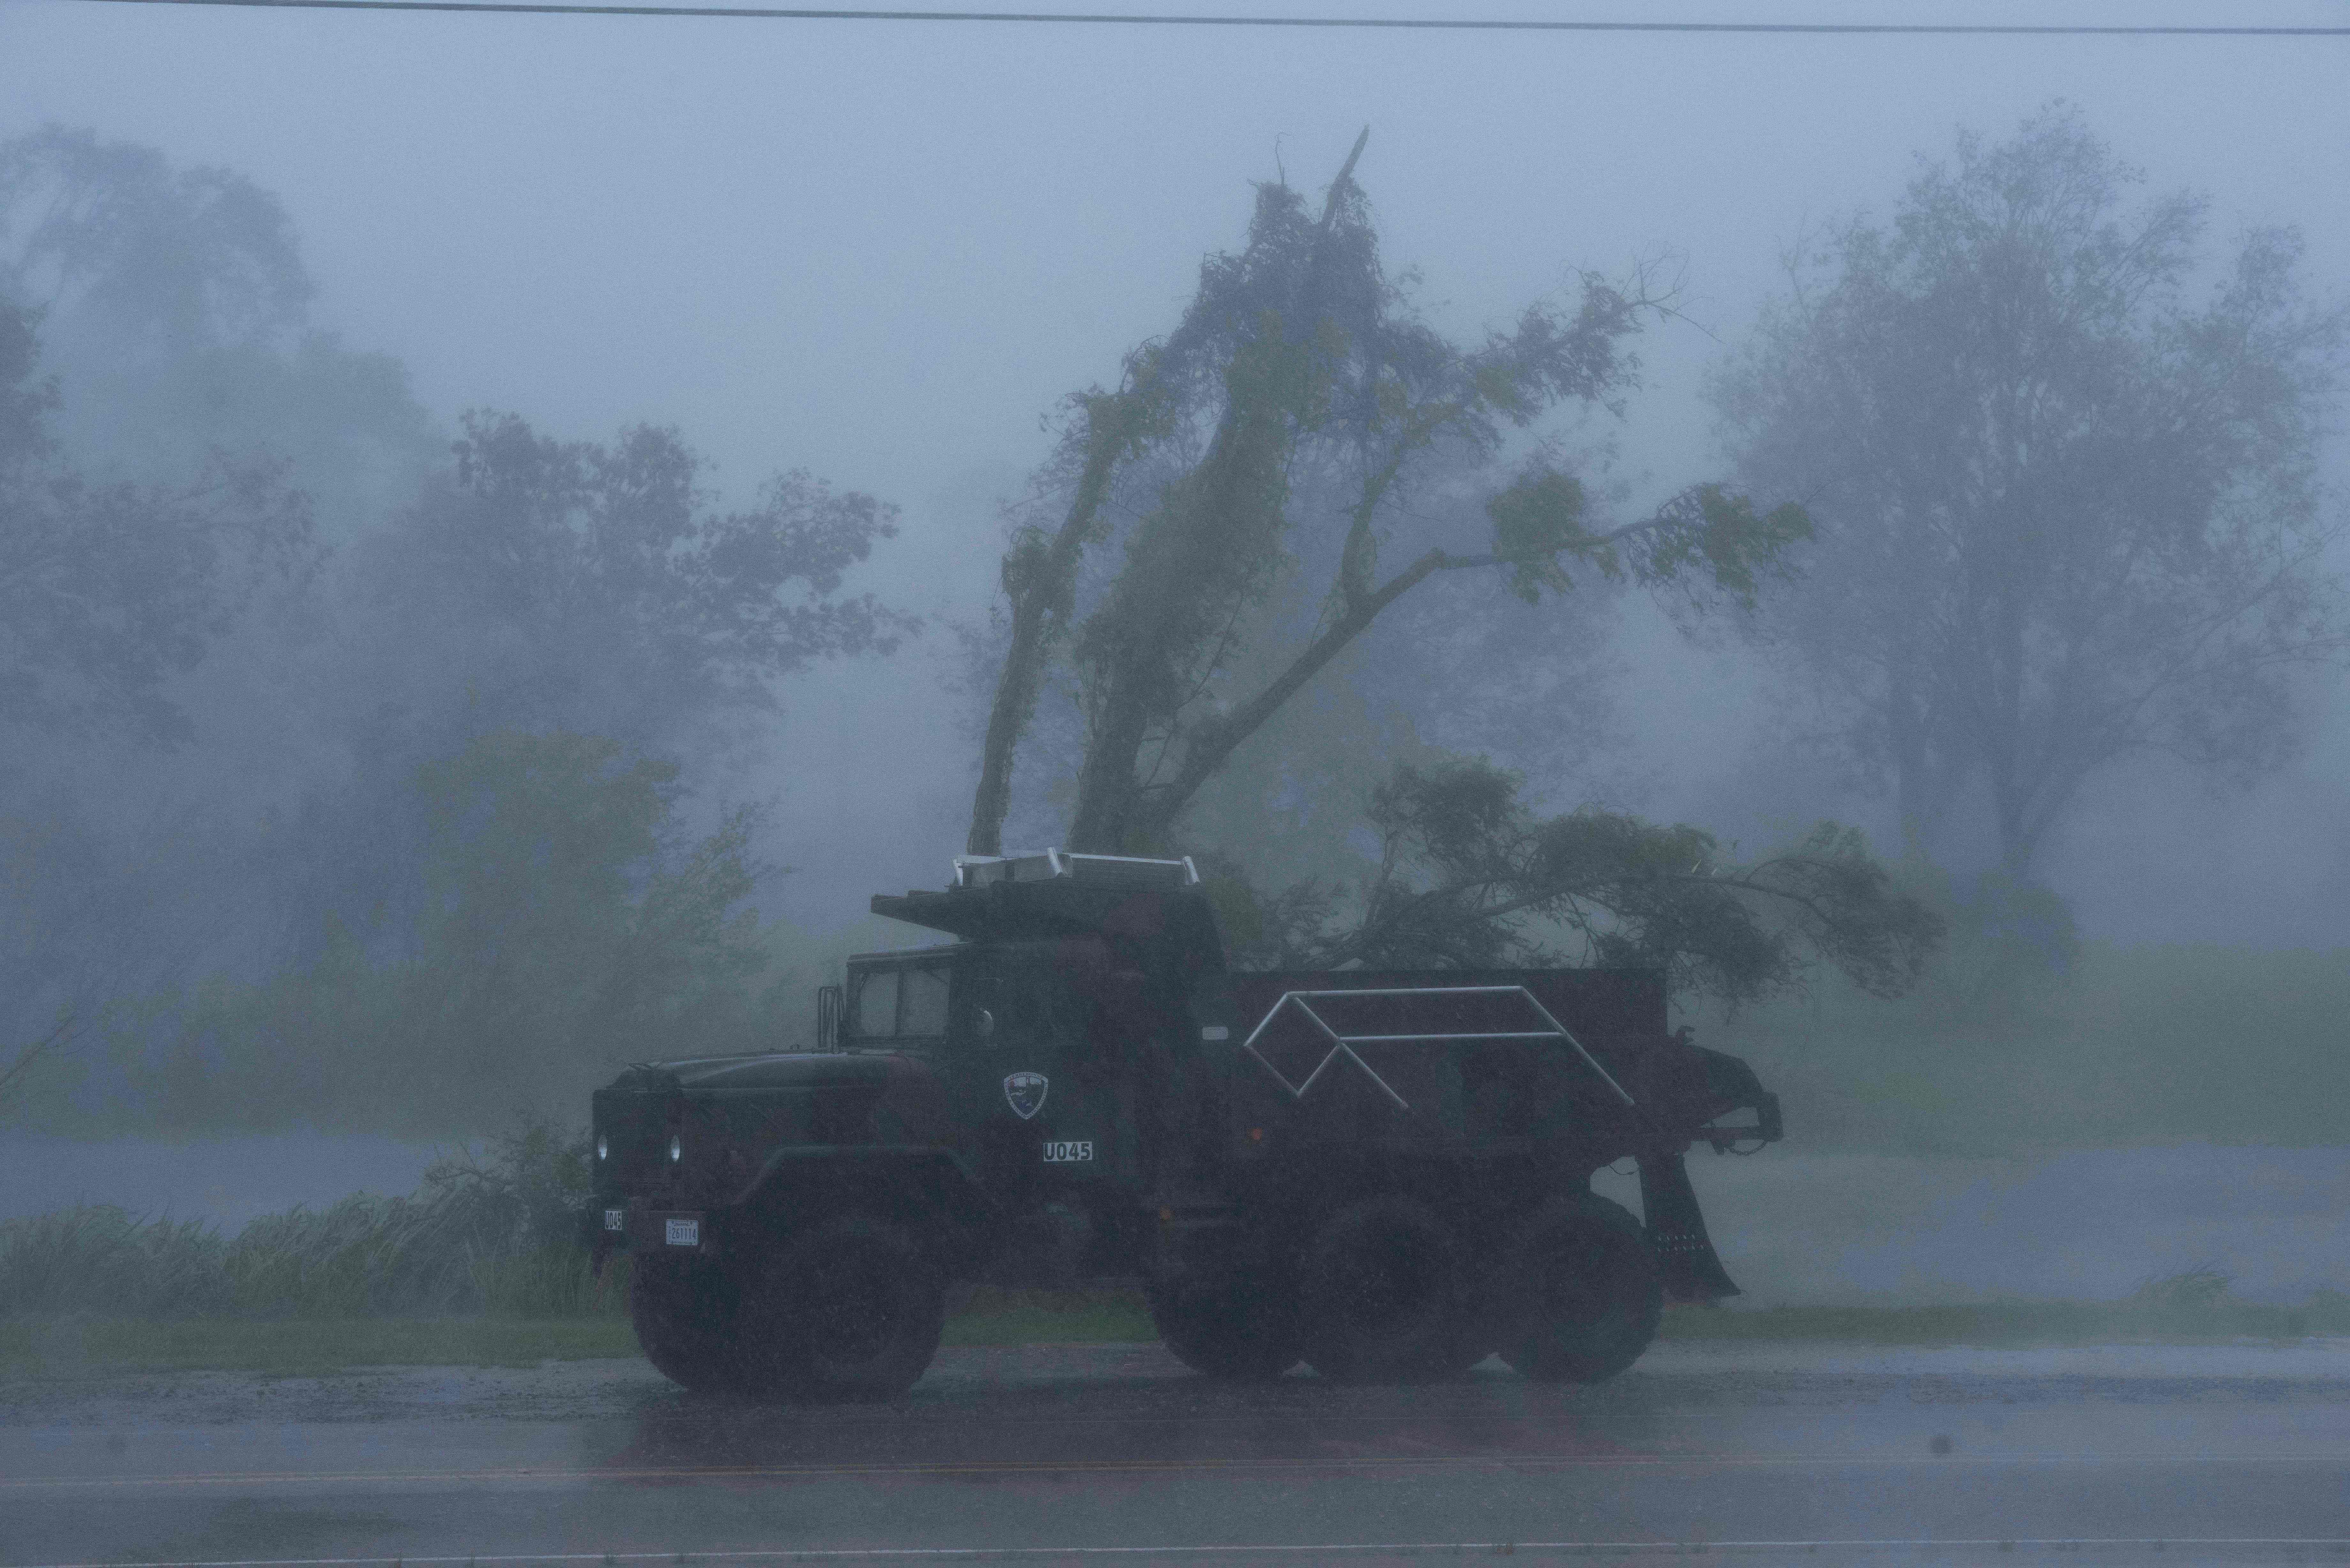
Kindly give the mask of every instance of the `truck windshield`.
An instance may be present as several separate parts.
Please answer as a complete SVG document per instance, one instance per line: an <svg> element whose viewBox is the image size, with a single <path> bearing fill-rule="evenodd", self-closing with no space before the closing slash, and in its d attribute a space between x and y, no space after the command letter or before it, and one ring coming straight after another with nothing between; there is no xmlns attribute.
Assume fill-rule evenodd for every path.
<svg viewBox="0 0 2350 1568"><path fill-rule="evenodd" d="M853 975L850 1013L856 1035L865 1039L942 1036L947 1033L951 969L945 962L924 965L868 969Z"/></svg>
<svg viewBox="0 0 2350 1568"><path fill-rule="evenodd" d="M947 1033L950 974L947 965L936 964L904 970L899 1000L899 1033L910 1036L942 1036Z"/></svg>
<svg viewBox="0 0 2350 1568"><path fill-rule="evenodd" d="M896 1018L899 984L899 971L893 969L864 971L857 980L852 1012L855 1033L862 1037L890 1037L896 1033Z"/></svg>

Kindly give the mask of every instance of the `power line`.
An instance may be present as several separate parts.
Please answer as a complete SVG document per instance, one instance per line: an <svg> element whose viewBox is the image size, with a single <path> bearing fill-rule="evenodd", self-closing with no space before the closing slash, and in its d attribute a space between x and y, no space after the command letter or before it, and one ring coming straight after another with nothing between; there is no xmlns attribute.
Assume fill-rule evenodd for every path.
<svg viewBox="0 0 2350 1568"><path fill-rule="evenodd" d="M2115 26L1611 21L1150 15L795 8L531 2L527 0L95 0L113 4L359 11L687 17L809 21L1282 28L1288 29L1843 36L2280 37L2350 36L2350 26L2118 25Z"/></svg>

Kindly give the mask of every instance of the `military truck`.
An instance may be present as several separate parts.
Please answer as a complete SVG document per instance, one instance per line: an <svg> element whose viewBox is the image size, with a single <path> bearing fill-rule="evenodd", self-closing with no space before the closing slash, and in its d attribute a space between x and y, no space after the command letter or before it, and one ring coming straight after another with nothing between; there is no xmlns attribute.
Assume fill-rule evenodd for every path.
<svg viewBox="0 0 2350 1568"><path fill-rule="evenodd" d="M1750 1148L1781 1137L1780 1106L1742 1063L1668 1032L1664 977L1627 970L1235 971L1227 963L1215 916L1191 862L1048 852L955 860L951 887L872 898L873 911L954 939L941 945L857 957L818 999L816 1050L641 1063L593 1096L596 1263L625 1250L633 1325L650 1362L685 1386L805 1400L891 1397L914 1384L935 1354L951 1287L1139 1282L1167 1346L1193 1369L1222 1378L1273 1378L1299 1365L1341 1381L1418 1380L1459 1373L1495 1354L1534 1380L1600 1380L1632 1364L1652 1338L1665 1299L1711 1300L1737 1293L1710 1243L1682 1160L1694 1143ZM1645 1222L1591 1189L1595 1171L1637 1161Z"/></svg>

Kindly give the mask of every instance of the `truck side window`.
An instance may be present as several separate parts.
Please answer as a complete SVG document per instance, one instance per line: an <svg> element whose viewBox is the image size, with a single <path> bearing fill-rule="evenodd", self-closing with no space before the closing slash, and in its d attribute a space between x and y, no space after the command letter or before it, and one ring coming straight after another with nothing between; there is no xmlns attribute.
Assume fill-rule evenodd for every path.
<svg viewBox="0 0 2350 1568"><path fill-rule="evenodd" d="M904 970L901 982L902 993L899 1033L912 1036L942 1036L948 1033L950 971L945 966L927 966Z"/></svg>
<svg viewBox="0 0 2350 1568"><path fill-rule="evenodd" d="M856 1035L867 1038L884 1038L895 1035L899 981L898 970L871 970L858 975L850 1009Z"/></svg>

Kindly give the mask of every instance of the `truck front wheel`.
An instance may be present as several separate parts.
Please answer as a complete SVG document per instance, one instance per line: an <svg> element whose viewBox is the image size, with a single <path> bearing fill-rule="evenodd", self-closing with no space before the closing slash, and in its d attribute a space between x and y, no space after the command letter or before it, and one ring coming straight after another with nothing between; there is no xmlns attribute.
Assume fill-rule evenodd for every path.
<svg viewBox="0 0 2350 1568"><path fill-rule="evenodd" d="M1146 1293L1154 1324L1169 1350L1191 1369L1211 1377L1238 1381L1264 1381L1281 1376L1300 1360L1300 1344L1295 1303L1287 1290L1244 1278L1211 1281L1180 1280L1152 1282Z"/></svg>
<svg viewBox="0 0 2350 1568"><path fill-rule="evenodd" d="M845 1216L815 1225L792 1237L746 1287L738 1354L747 1388L757 1396L824 1401L883 1399L902 1394L922 1376L937 1350L944 1323L944 1279L915 1237L899 1225L874 1217Z"/></svg>
<svg viewBox="0 0 2350 1568"><path fill-rule="evenodd" d="M1523 1375L1535 1381L1595 1383L1626 1370L1647 1349L1660 1323L1663 1295L1657 1262L1636 1220L1623 1207L1595 1195L1581 1194L1548 1202L1520 1231L1506 1282L1514 1320L1503 1358Z"/></svg>
<svg viewBox="0 0 2350 1568"><path fill-rule="evenodd" d="M672 1262L637 1256L629 1260L629 1307L635 1334L647 1358L659 1372L689 1389L703 1393L730 1387L734 1380L731 1359L736 1298L733 1281L711 1265L701 1262Z"/></svg>

